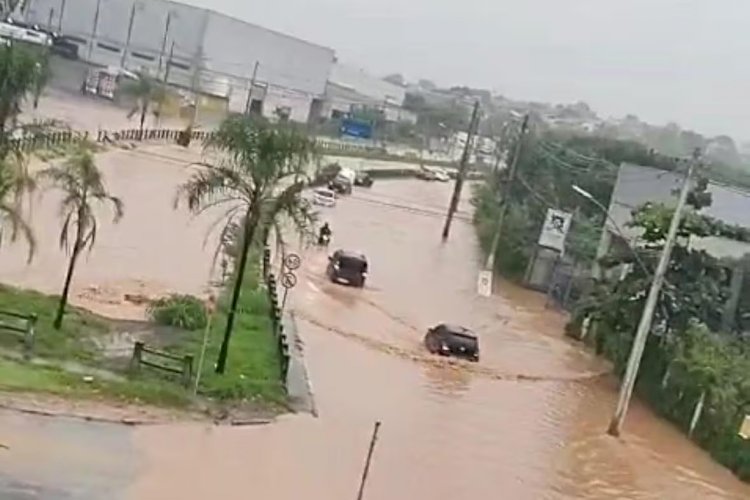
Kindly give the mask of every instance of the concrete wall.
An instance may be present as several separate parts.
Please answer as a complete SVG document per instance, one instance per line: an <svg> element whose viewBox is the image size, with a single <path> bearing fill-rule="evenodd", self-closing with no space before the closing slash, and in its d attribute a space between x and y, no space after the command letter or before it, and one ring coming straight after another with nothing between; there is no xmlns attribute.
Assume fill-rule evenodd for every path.
<svg viewBox="0 0 750 500"><path fill-rule="evenodd" d="M406 89L370 75L362 70L349 66L337 63L332 66L329 79L331 83L341 87L347 88L369 100L380 105L386 103L395 106L403 106L406 93Z"/></svg>
<svg viewBox="0 0 750 500"><path fill-rule="evenodd" d="M624 163L619 170L617 181L609 205L609 215L617 224L622 232L628 239L633 240L639 236L638 231L626 226L632 219L632 211L647 202L662 203L672 206L676 205L684 174ZM737 188L710 182L708 190L712 195L712 205L701 212L729 224L742 226L750 228L750 193ZM695 247L704 249L716 257L740 257L750 252L750 245L721 238L707 238L690 243ZM619 233L612 221L607 220L607 227L614 234Z"/></svg>
<svg viewBox="0 0 750 500"><path fill-rule="evenodd" d="M254 68L258 62L256 82L268 91L263 113L273 115L277 107L290 107L293 119L306 122L313 97L323 96L334 58L334 50L313 44L214 12L164 0L65 0L65 10L60 17L62 0L30 0L24 16L30 22L47 25L50 11L53 10L52 28L80 40L80 57L94 64L119 66L124 59L124 67L135 70L146 69L157 75L160 58L163 75L170 50L174 43L174 64L170 64L169 83L189 87L198 60L201 67L200 85L202 90L212 95L226 97L230 102L230 110L243 112ZM129 51L125 52L129 22L135 4L135 13ZM266 92L253 90L253 98L265 97ZM94 28L97 6L99 14L95 35Z"/></svg>

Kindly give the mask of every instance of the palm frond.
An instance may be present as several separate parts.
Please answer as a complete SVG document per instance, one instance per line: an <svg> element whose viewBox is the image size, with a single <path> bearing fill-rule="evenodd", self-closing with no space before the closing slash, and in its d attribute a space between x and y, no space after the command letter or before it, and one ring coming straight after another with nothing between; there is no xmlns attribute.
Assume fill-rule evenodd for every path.
<svg viewBox="0 0 750 500"><path fill-rule="evenodd" d="M27 256L27 262L32 262L36 249L36 241L31 228L28 224L15 208L15 207L0 203L0 224L4 220L8 220L12 226L11 241L15 241L20 233L23 236L27 243L29 248ZM2 234L1 229L0 225L0 234Z"/></svg>

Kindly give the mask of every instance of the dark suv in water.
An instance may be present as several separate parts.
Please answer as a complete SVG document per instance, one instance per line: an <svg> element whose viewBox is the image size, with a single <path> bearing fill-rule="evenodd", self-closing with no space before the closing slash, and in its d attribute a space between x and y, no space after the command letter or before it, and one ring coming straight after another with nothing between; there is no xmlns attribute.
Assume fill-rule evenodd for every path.
<svg viewBox="0 0 750 500"><path fill-rule="evenodd" d="M335 283L343 283L358 287L364 287L368 271L368 263L366 258L363 254L359 253L342 250L337 250L333 255L329 257L329 263L327 267L327 273L331 281Z"/></svg>
<svg viewBox="0 0 750 500"><path fill-rule="evenodd" d="M446 356L453 356L470 360L475 362L479 361L479 345L477 336L469 330L460 326L445 324L440 324L430 329L429 329L424 339L425 346L430 353Z"/></svg>

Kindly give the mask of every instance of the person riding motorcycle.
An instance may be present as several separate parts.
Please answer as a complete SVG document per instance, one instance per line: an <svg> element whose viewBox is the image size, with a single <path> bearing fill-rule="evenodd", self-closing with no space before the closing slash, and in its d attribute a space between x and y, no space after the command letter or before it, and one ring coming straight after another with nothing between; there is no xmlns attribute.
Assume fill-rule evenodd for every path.
<svg viewBox="0 0 750 500"><path fill-rule="evenodd" d="M318 245L327 245L331 238L332 232L330 228L328 223L326 221L320 229L319 232Z"/></svg>

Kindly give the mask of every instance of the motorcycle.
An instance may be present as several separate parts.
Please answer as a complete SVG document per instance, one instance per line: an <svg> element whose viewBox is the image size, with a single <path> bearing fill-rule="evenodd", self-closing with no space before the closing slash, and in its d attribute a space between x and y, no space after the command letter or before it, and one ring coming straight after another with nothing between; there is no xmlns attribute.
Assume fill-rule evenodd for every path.
<svg viewBox="0 0 750 500"><path fill-rule="evenodd" d="M331 239L331 235L329 234L320 234L318 240L318 245L320 246L327 247L329 244Z"/></svg>

